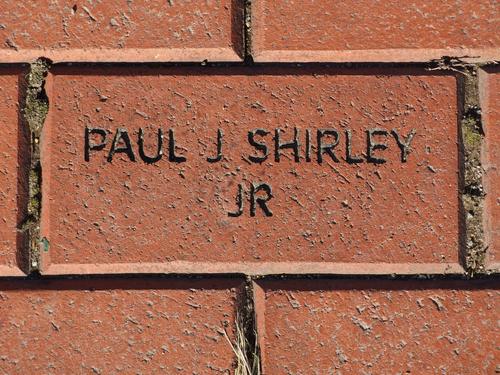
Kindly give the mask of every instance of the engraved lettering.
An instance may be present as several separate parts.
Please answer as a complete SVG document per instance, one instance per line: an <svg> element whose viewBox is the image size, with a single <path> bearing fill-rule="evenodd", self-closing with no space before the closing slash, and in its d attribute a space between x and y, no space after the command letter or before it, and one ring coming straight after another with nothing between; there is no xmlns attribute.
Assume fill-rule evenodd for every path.
<svg viewBox="0 0 500 375"><path fill-rule="evenodd" d="M308 129L306 129L306 138L305 149L306 147L305 154L305 158L306 162L311 162L311 137L310 130Z"/></svg>
<svg viewBox="0 0 500 375"><path fill-rule="evenodd" d="M255 140L255 136L263 137L269 134L269 132L263 129L255 129L248 132L248 142L257 150L262 151L262 156L258 156L252 155L248 156L249 160L255 163L260 163L264 162L267 158L269 154L268 147L264 143L260 143Z"/></svg>
<svg viewBox="0 0 500 375"><path fill-rule="evenodd" d="M242 215L243 211L244 200L243 197L243 188L242 184L238 184L238 191L236 196L236 200L237 210L234 212L228 212L228 216L231 217L238 217Z"/></svg>
<svg viewBox="0 0 500 375"><path fill-rule="evenodd" d="M272 212L268 207L266 203L273 197L271 186L265 183L261 183L257 184L253 183L251 186L250 195L250 216L254 217L256 214L256 206L257 204L263 211L266 217L274 216ZM262 191L267 195L264 197L256 195L261 191Z"/></svg>
<svg viewBox="0 0 500 375"><path fill-rule="evenodd" d="M281 143L280 138L281 129L277 128L275 130L275 134L274 138L275 144L275 161L278 162L280 161L280 150L289 148L293 150L294 154L294 158L295 162L299 162L300 158L299 145L300 147L299 138L299 130L294 126L294 137L293 141L286 143Z"/></svg>
<svg viewBox="0 0 500 375"><path fill-rule="evenodd" d="M157 151L156 156L152 157L146 155L144 149L144 131L141 127L139 130L138 142L139 154L142 160L146 163L151 164L161 160L163 153L162 146L163 148L163 133L161 129L158 129L157 138L158 138L157 143Z"/></svg>
<svg viewBox="0 0 500 375"><path fill-rule="evenodd" d="M187 160L185 156L179 155L176 154L175 149L176 145L175 144L175 136L174 131L173 129L169 129L169 161L172 162L179 163L184 162Z"/></svg>
<svg viewBox="0 0 500 375"><path fill-rule="evenodd" d="M331 157L334 162L339 162L339 160L336 156L333 150L339 143L339 134L336 130L332 129L317 129L317 160L320 165L323 161L323 154L326 153ZM323 144L323 138L326 136L333 136L334 138L333 143Z"/></svg>
<svg viewBox="0 0 500 375"><path fill-rule="evenodd" d="M396 129L391 129L391 133L395 139L400 149L401 153L401 162L405 163L407 160L408 155L410 151L411 150L410 145L416 133L416 129L411 129L410 133L405 137L401 137L398 133Z"/></svg>
<svg viewBox="0 0 500 375"><path fill-rule="evenodd" d="M84 144L84 160L89 163L90 157L90 151L99 151L104 149L107 143L107 130L100 128L93 128L85 127ZM98 143L93 143L90 137L94 134L101 136L101 141Z"/></svg>
<svg viewBox="0 0 500 375"><path fill-rule="evenodd" d="M374 128L376 129L370 129L366 130L367 138L367 162L372 163L378 164L382 164L386 162L386 160L382 158L374 156L373 152L376 150L383 150L387 149L387 143L379 143L374 140L374 136L380 136L387 137L388 133L386 130L382 129Z"/></svg>
<svg viewBox="0 0 500 375"><path fill-rule="evenodd" d="M352 155L352 134L350 130L345 130L346 140L346 162L352 164L361 163L364 161L362 157L358 156Z"/></svg>
<svg viewBox="0 0 500 375"><path fill-rule="evenodd" d="M119 153L125 153L132 162L136 161L131 144L130 138L127 130L119 127L116 131L113 141L112 146L109 152L107 160L108 162L112 162L114 154ZM122 143L122 145L119 144Z"/></svg>
<svg viewBox="0 0 500 375"><path fill-rule="evenodd" d="M222 151L222 146L223 134L222 129L219 128L217 131L217 153L215 157L207 157L207 161L210 163L215 163L221 160L223 156Z"/></svg>

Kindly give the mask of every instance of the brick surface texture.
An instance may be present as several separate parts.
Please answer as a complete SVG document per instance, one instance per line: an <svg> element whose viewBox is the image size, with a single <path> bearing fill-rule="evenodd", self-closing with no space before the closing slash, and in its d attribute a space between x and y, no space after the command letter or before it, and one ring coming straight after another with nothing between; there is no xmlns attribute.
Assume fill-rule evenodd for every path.
<svg viewBox="0 0 500 375"><path fill-rule="evenodd" d="M436 372L465 374L494 373L498 362L498 328L497 324L500 301L498 290L487 288L484 284L456 282L437 285L433 282L398 282L306 281L288 283L278 282L262 283L265 308L261 309L262 347L264 354L264 369L266 373L304 373L317 374L338 373L432 373Z"/></svg>
<svg viewBox="0 0 500 375"><path fill-rule="evenodd" d="M232 367L234 355L224 336L224 332L233 337L235 312L236 282L169 281L168 283L135 279L131 282L108 281L21 282L17 285L2 283L0 311L2 322L2 330L0 366L4 374L47 373L67 374L72 373L207 373L228 372Z"/></svg>
<svg viewBox="0 0 500 375"><path fill-rule="evenodd" d="M487 140L485 143L485 151L486 177L487 198L486 202L487 212L485 219L486 227L488 228L490 245L488 263L491 268L500 268L500 228L498 224L500 221L500 138L499 130L500 126L500 73L498 69L493 70L487 70L484 75L482 91L485 104L485 130L487 134Z"/></svg>
<svg viewBox="0 0 500 375"><path fill-rule="evenodd" d="M0 374L315 374L492 374L500 372L500 134L500 6L497 1L366 1L288 0L0 1Z"/></svg>
<svg viewBox="0 0 500 375"><path fill-rule="evenodd" d="M290 58L310 60L318 59L381 58L385 60L398 59L404 56L415 59L419 56L427 56L466 49L479 50L494 50L500 46L500 36L490 31L500 26L498 16L498 3L492 0L466 1L455 0L437 1L407 1L403 4L396 0L368 1L351 0L339 2L333 5L331 1L305 0L278 1L262 0L253 2L253 46L257 59L268 60L284 60Z"/></svg>
<svg viewBox="0 0 500 375"><path fill-rule="evenodd" d="M20 91L19 83L21 71L17 69L0 68L0 125L2 132L0 139L0 174L1 178L0 195L0 276L19 273L21 254L25 236L22 232L17 230L22 224L27 212L27 160L29 156L27 133L20 122L19 105Z"/></svg>
<svg viewBox="0 0 500 375"><path fill-rule="evenodd" d="M192 58L189 54L208 57L212 59L238 60L242 50L242 36L243 28L241 22L243 10L241 1L233 0L207 1L184 1L150 0L142 2L114 0L102 2L51 1L47 0L22 2L1 0L0 9L4 10L0 30L1 47L7 58L14 59L43 56L57 60L138 60L151 59L188 60Z"/></svg>
<svg viewBox="0 0 500 375"><path fill-rule="evenodd" d="M46 123L43 147L48 159L43 162L47 219L41 222L43 235L51 242L50 251L45 253L52 264L79 263L127 263L183 261L270 261L436 263L458 263L458 239L456 78L451 75L427 75L423 72L393 72L365 71L356 76L328 70L293 69L281 71L240 69L228 75L225 70L173 69L134 71L115 69L101 71L62 70L51 77L52 114ZM352 152L361 155L366 149L365 129L374 124L386 124L387 129L396 128L403 137L415 129L417 134L407 163L400 163L401 153L394 136L386 137L387 151L378 153L388 161L378 167L364 160L354 167L346 161L345 133L337 149L339 163L331 159L320 165L314 160L306 163L304 145L300 150L302 162L297 163L285 149L279 163L272 157L261 163L249 163L247 158L256 152L246 141L247 134L257 123L272 132L277 125L283 130L283 142L294 138L294 126L301 128L300 140L303 145L306 128L316 134L318 128L336 127L341 133L352 128ZM241 179L256 180L265 179L275 189L271 216L231 218L226 215L234 206L234 187ZM171 163L167 157L148 165L139 156L137 143L139 128L144 129L148 155L156 154L158 128L166 134L173 126L186 163ZM89 162L85 164L81 140L87 126L100 126L110 131L108 147L91 153ZM117 154L110 164L108 160L112 137L118 127L126 128L132 139L135 162L125 153ZM222 163L210 164L205 161L214 151L212 144L218 128L222 129L227 149ZM272 148L272 134L262 138ZM378 231L368 231L364 219ZM165 184L176 187L165 192Z"/></svg>

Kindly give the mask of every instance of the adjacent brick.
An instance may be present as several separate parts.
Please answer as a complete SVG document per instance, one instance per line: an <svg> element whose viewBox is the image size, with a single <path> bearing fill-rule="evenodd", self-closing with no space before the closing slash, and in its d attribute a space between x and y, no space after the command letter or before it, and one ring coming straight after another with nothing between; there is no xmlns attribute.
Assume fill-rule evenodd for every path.
<svg viewBox="0 0 500 375"><path fill-rule="evenodd" d="M0 275L12 275L21 274L20 270L23 246L25 239L24 233L20 231L22 223L26 219L27 197L27 170L29 163L29 149L27 145L27 132L20 123L19 101L20 97L19 84L21 74L19 70L11 68L0 68L0 129L2 133L0 140Z"/></svg>
<svg viewBox="0 0 500 375"><path fill-rule="evenodd" d="M0 49L4 60L21 60L34 59L41 55L59 61L164 61L239 60L242 48L242 2L237 0L199 1L192 0L174 1L161 0L135 1L114 0L100 1L20 1L0 0L0 7L3 11L0 27Z"/></svg>
<svg viewBox="0 0 500 375"><path fill-rule="evenodd" d="M396 0L373 1L369 0L353 0L337 2L312 0L298 0L280 1L263 0L252 2L252 24L254 57L259 61L423 61L444 56L482 56L490 58L498 57L500 44L500 34L491 31L500 29L498 2L492 0L466 1L455 0L441 1L409 1L402 3Z"/></svg>
<svg viewBox="0 0 500 375"><path fill-rule="evenodd" d="M500 296L498 281L450 281L345 281L323 280L313 281L298 280L286 282L263 282L258 295L260 307L258 311L260 341L263 360L264 374L393 373L431 373L490 374L497 370L500 362L498 316Z"/></svg>
<svg viewBox="0 0 500 375"><path fill-rule="evenodd" d="M500 160L500 136L499 132L500 126L500 71L497 69L489 69L486 73L481 75L483 84L482 97L484 113L484 130L486 135L485 139L484 156L484 167L486 171L485 182L486 191L485 210L485 222L486 236L488 244L488 255L487 260L489 268L500 269Z"/></svg>
<svg viewBox="0 0 500 375"><path fill-rule="evenodd" d="M180 68L150 69L114 68L57 68L49 79L50 112L45 125L42 150L44 180L42 234L47 240L42 250L46 273L155 272L308 272L343 272L346 264L364 264L348 271L357 273L376 272L444 272L459 261L458 161L456 79L453 75L433 74L417 70L334 70L326 68L236 68L230 72L222 68ZM317 162L317 129L330 127L339 130L338 163L325 153L322 165ZM270 183L274 197L267 203L274 216L268 218L257 204L255 217L251 217L248 193L251 183ZM274 160L274 131L281 127L282 142L292 140L294 125L299 128L301 162L295 162L292 149L282 149L279 163ZM388 133L376 142L386 142L388 149L373 152L388 161L383 164L367 163L367 129L386 129ZM87 163L84 153L85 128L101 127L109 131L104 149L91 151ZM129 131L135 163L122 151L106 161L118 128ZM263 154L248 143L248 132L259 127L271 133L254 139L268 144L270 155L262 164L250 162L249 156ZM139 127L144 129L146 155L156 156L158 127L163 129L163 159L149 165L143 161L138 152ZM406 163L401 161L401 153L391 129L406 137L412 130L416 131ZM178 155L185 155L187 162L169 162L169 129L175 129ZM240 182L247 192L242 216L229 218L228 213L236 210L235 198ZM217 128L223 129L223 160L209 164L205 158L215 155ZM362 158L363 163L346 163L346 130L352 131L352 154ZM306 128L312 132L311 162L304 160ZM102 141L96 133L89 139L93 145ZM378 263L393 264L392 268L381 267Z"/></svg>
<svg viewBox="0 0 500 375"><path fill-rule="evenodd" d="M72 280L21 282L1 282L0 287L0 372L9 374L44 373L49 374L74 373L97 374L164 373L215 374L232 372L235 359L230 344L223 334L226 329L230 341L234 340L235 302L239 281L207 280L203 281L149 280L129 279L125 280Z"/></svg>

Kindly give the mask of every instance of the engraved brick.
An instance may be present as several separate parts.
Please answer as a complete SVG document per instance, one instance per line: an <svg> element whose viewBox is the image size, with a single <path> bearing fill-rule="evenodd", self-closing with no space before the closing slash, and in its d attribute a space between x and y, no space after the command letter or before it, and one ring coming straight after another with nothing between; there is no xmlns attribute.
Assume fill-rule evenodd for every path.
<svg viewBox="0 0 500 375"><path fill-rule="evenodd" d="M482 88L481 93L482 101L482 105L484 112L484 121L485 141L483 162L486 173L485 176L485 186L486 192L484 220L485 225L486 239L488 248L487 259L487 267L496 270L500 270L500 177L500 136L499 132L500 124L500 73L498 69L489 69L480 75Z"/></svg>
<svg viewBox="0 0 500 375"><path fill-rule="evenodd" d="M223 68L176 67L160 69L114 68L60 68L48 80L50 111L44 128L42 155L44 188L43 199L42 234L50 244L42 249L44 273L165 272L330 273L427 273L460 272L459 253L458 159L456 79L453 75L412 70L334 70L327 68L239 68L229 71ZM337 129L339 138L334 158L324 151L321 165L318 161L317 133L324 128ZM266 203L273 216L267 217L261 206L254 201L255 216L251 216L250 184L266 183L271 186L273 198ZM300 160L296 163L294 149L281 149L279 162L275 160L275 130L280 127L280 144L293 140L295 126L298 130ZM250 157L263 154L248 142L248 132L259 127L270 133L263 136L256 134L254 140L267 145L269 156L261 163L252 162ZM162 160L147 164L139 152L139 132L142 127L146 156L157 156L158 128L163 131ZM104 128L107 143L99 150L103 135L89 134L89 161L85 161L85 129ZM403 138L415 131L405 163L393 129ZM215 156L217 129L223 132L223 160L209 164L206 158ZM175 130L176 156L183 155L187 161L169 161L169 129ZM245 189L243 212L238 218L227 215L235 212L238 183ZM386 143L387 149L371 149L368 161L367 139L370 128L374 143ZM311 160L306 161L306 129L310 132ZM348 131L351 139L351 162L346 162ZM126 147L122 133L126 129L132 151L123 152ZM122 140L115 147L123 151L110 154L115 136ZM334 143L335 136L326 134L323 143ZM373 158L383 158L386 162L377 165ZM262 189L257 196L267 197Z"/></svg>
<svg viewBox="0 0 500 375"><path fill-rule="evenodd" d="M20 1L0 0L2 15L0 23L0 47L2 62L29 61L41 56L47 57L55 61L212 61L238 61L242 50L242 2L238 0L200 1L190 0L186 1L164 0L132 1L116 0L79 2L75 1Z"/></svg>
<svg viewBox="0 0 500 375"><path fill-rule="evenodd" d="M409 1L402 3L396 0L373 1L367 0L353 0L337 2L312 0L297 1L299 0L282 1L263 0L252 2L252 10L253 56L258 61L426 61L444 56L471 56L494 60L499 58L500 35L491 31L500 28L498 3L490 0L468 1L453 0L445 1Z"/></svg>
<svg viewBox="0 0 500 375"><path fill-rule="evenodd" d="M18 69L2 68L0 72L0 128L1 132L0 143L0 275L15 275L22 274L19 269L22 265L22 252L25 242L25 234L20 231L23 222L26 218L27 196L27 170L29 163L29 150L27 146L27 133L20 122L19 101L20 97L19 84L21 73Z"/></svg>
<svg viewBox="0 0 500 375"><path fill-rule="evenodd" d="M239 281L208 280L202 281L128 279L124 280L107 280L66 281L6 282L0 283L0 368L2 373L15 374L39 373L76 374L165 373L214 374L233 372L234 355L227 339L234 341L235 304ZM223 334L227 331L228 339Z"/></svg>
<svg viewBox="0 0 500 375"><path fill-rule="evenodd" d="M297 280L286 282L262 282L262 289L256 289L260 308L257 312L264 374L290 374L369 373L433 373L488 374L496 372L499 357L498 338L499 283L493 280L476 282L466 281L387 281L321 280L313 281Z"/></svg>

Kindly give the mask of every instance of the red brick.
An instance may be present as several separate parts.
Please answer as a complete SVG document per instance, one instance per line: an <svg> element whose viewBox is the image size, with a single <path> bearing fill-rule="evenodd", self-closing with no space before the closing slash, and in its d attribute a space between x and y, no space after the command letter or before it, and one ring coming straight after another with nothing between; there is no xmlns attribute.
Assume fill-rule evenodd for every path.
<svg viewBox="0 0 500 375"><path fill-rule="evenodd" d="M490 69L481 74L481 86L482 105L484 112L484 120L485 142L483 156L484 154L483 162L486 173L485 178L485 188L487 193L485 203L485 221L486 237L488 248L488 259L487 257L488 268L493 269L500 270L500 160L500 135L498 130L500 126L500 71L497 69Z"/></svg>
<svg viewBox="0 0 500 375"><path fill-rule="evenodd" d="M27 135L20 122L19 104L19 82L21 73L18 69L2 68L0 72L0 128L2 132L0 139L0 275L17 275L22 274L19 268L21 264L21 254L26 236L18 230L26 218L27 196L27 167L29 163L29 150L27 146Z"/></svg>
<svg viewBox="0 0 500 375"><path fill-rule="evenodd" d="M206 59L212 61L239 61L242 48L242 2L238 0L200 1L151 0L145 1L130 1L116 0L79 2L66 0L56 2L47 0L33 1L22 1L0 0L0 8L3 12L0 28L0 47L3 62L28 61L41 56L47 57L55 61L201 61Z"/></svg>
<svg viewBox="0 0 500 375"><path fill-rule="evenodd" d="M201 281L151 280L130 279L126 280L46 281L22 282L1 282L0 287L0 368L2 373L15 374L37 373L74 374L164 373L215 374L232 372L234 359L233 352L224 334L224 325L232 341L235 318L235 304L238 282L214 280Z"/></svg>
<svg viewBox="0 0 500 375"><path fill-rule="evenodd" d="M444 281L361 281L345 280L313 281L297 280L286 282L262 282L263 289L257 293L261 307L257 312L264 374L401 373L492 374L497 369L500 359L498 344L498 316L500 296L498 282Z"/></svg>
<svg viewBox="0 0 500 375"><path fill-rule="evenodd" d="M296 0L282 1L261 0L252 2L253 55L257 61L426 61L444 56L472 56L495 60L500 54L500 34L492 31L500 29L498 2L490 0L468 1L453 0L445 1L413 1L403 2L396 0L373 1L369 0L353 0L337 2L310 0L300 1Z"/></svg>
<svg viewBox="0 0 500 375"><path fill-rule="evenodd" d="M44 179L42 234L50 241L49 251L43 251L43 270L47 273L165 272L330 273L380 273L457 272L459 255L458 167L456 77L449 75L394 69L387 71L375 70L341 71L324 68L236 68L230 72L222 68L185 68L145 69L115 68L58 68L49 79L50 112L45 125L42 153ZM407 162L401 163L401 152L390 133L386 140L389 149L379 152L388 162L378 165L369 163L349 164L345 161L345 129L352 129L354 154L366 153L366 129L375 128L394 129L406 136L414 128L416 133ZM258 206L255 217L250 217L248 199L241 217L229 217L227 212L235 210L236 185L244 182L246 190L252 182L268 182L272 187L275 197L268 203L274 215L266 218ZM310 127L315 138L316 128L335 127L340 133L337 164L326 154L324 164L318 164L314 151L308 164L304 159L305 129ZM301 128L301 162L293 162L292 150L283 150L280 162L274 162L272 140L275 128L283 128L283 141L292 139L294 126ZM84 161L84 130L86 126L106 128L111 131L107 148L91 153L89 162ZM272 133L264 138L272 155L262 164L250 163L247 156L259 153L247 142L247 131L257 128L265 128ZM163 128L165 157L155 164L145 164L139 156L137 143L139 127L145 128L148 155L155 154L157 128ZM124 153L115 155L111 164L106 160L113 135L119 127L129 130L136 161L132 163ZM168 162L168 128L175 128L180 153L189 159L183 163ZM218 126L224 130L224 160L207 164L206 157L215 154L215 138Z"/></svg>

